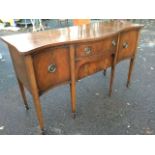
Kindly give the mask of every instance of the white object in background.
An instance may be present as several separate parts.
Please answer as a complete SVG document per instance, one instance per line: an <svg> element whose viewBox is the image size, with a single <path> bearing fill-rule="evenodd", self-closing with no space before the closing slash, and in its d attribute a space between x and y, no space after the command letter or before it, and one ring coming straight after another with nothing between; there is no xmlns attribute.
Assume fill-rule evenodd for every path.
<svg viewBox="0 0 155 155"><path fill-rule="evenodd" d="M2 30L6 30L15 31L19 31L21 29L18 27L6 27L2 28Z"/></svg>
<svg viewBox="0 0 155 155"><path fill-rule="evenodd" d="M4 128L4 126L0 126L0 130L3 130Z"/></svg>
<svg viewBox="0 0 155 155"><path fill-rule="evenodd" d="M1 61L3 57L1 53L0 54L0 59Z"/></svg>
<svg viewBox="0 0 155 155"><path fill-rule="evenodd" d="M44 30L44 25L43 27L42 20L40 19L31 19L31 22L33 26L33 32L40 31L40 30Z"/></svg>
<svg viewBox="0 0 155 155"><path fill-rule="evenodd" d="M0 23L0 30L4 28L4 23Z"/></svg>

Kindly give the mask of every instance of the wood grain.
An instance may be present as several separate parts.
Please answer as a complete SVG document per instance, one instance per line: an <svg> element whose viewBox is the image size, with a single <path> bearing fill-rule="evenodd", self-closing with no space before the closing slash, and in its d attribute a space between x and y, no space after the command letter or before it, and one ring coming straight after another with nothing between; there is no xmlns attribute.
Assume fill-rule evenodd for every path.
<svg viewBox="0 0 155 155"><path fill-rule="evenodd" d="M13 45L18 50L20 54L29 54L34 52L38 52L40 48L41 49L48 47L63 45L75 43L79 43L97 40L102 40L102 39L118 33L123 31L124 32L134 28L139 29L143 27L143 25L135 24L133 24L129 22L112 21L107 23L103 22L98 22L85 25L77 26L73 26L65 28L56 29L39 32L20 34L13 35L1 37L2 40L9 44Z"/></svg>
<svg viewBox="0 0 155 155"><path fill-rule="evenodd" d="M57 85L59 85L70 81L70 69L69 54L68 49L69 51L69 47L61 47L61 46L57 48L47 48L38 53L33 55L33 61L35 73L36 78L38 86L39 92L41 93L49 89L50 88L54 87ZM56 70L54 72L50 72L48 71L48 67L53 64L56 66Z"/></svg>
<svg viewBox="0 0 155 155"><path fill-rule="evenodd" d="M70 56L70 63L71 73L70 71L71 77L70 89L71 95L71 101L72 113L75 113L76 109L76 84L75 69L75 50L74 46L70 46L70 52L69 50Z"/></svg>
<svg viewBox="0 0 155 155"><path fill-rule="evenodd" d="M27 69L27 72L29 76L28 76L30 83L32 96L33 96L34 103L37 115L39 124L41 130L44 130L44 126L43 119L42 109L40 101L38 88L37 86L37 82L35 76L33 65L33 62L32 57L33 56L29 55L25 57L25 61Z"/></svg>
<svg viewBox="0 0 155 155"><path fill-rule="evenodd" d="M109 88L109 95L113 94L112 93L112 89L114 81L116 66L119 62L126 59L130 59L130 63L128 75L127 86L129 85L134 64L136 55L136 50L138 42L138 38L140 30L143 26L138 24L134 24L127 22L119 22L114 21L114 22L105 23L101 22L79 26L58 29L48 30L49 31L31 33L14 35L10 36L2 37L0 38L8 44L17 79L23 100L26 107L28 107L24 90L24 86L30 91L33 97L35 107L40 128L43 130L44 128L43 117L41 105L39 97L46 91L59 85L67 83L70 83L71 102L71 106L72 112L75 117L76 107L76 81L100 71L104 71L104 74L107 68L111 67L111 74Z"/></svg>

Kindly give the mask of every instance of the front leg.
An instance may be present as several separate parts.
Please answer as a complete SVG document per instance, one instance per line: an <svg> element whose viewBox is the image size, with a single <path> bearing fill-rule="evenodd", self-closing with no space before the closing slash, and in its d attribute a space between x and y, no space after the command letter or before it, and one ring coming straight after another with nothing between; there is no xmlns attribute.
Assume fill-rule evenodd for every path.
<svg viewBox="0 0 155 155"><path fill-rule="evenodd" d="M41 131L44 132L44 127L43 118L42 109L39 96L39 91L38 89L36 80L33 66L33 61L31 55L27 55L29 56L26 56L25 61L27 69L27 70L29 77L29 81L31 89L31 94L32 94L35 107L36 111L39 124Z"/></svg>
<svg viewBox="0 0 155 155"><path fill-rule="evenodd" d="M75 53L74 46L71 45L70 48L70 65L71 79L70 87L71 99L71 106L72 110L73 118L75 118L76 104L76 86L75 71Z"/></svg>
<svg viewBox="0 0 155 155"><path fill-rule="evenodd" d="M72 116L75 120L76 115L75 111L76 113L76 87L75 83L72 83L71 81L70 86L71 100L71 106L72 112Z"/></svg>

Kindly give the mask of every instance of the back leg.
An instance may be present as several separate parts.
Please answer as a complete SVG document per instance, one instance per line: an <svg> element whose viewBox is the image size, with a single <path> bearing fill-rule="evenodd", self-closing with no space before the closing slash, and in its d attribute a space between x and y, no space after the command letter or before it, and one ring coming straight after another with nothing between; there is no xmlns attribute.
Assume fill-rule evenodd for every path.
<svg viewBox="0 0 155 155"><path fill-rule="evenodd" d="M106 74L107 70L105 69L104 68L103 75L106 76Z"/></svg>

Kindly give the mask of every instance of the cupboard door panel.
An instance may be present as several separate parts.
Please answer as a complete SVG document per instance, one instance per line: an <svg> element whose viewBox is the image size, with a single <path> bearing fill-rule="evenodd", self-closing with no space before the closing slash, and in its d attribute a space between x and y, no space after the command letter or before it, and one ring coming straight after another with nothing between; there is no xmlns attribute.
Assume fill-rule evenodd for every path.
<svg viewBox="0 0 155 155"><path fill-rule="evenodd" d="M50 88L51 87L64 83L70 80L70 73L69 56L69 52L67 47L62 47L58 48L48 48L43 50L38 54L34 55L34 67L37 80L39 89L40 91L44 91Z"/></svg>

